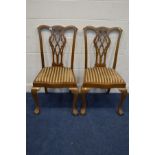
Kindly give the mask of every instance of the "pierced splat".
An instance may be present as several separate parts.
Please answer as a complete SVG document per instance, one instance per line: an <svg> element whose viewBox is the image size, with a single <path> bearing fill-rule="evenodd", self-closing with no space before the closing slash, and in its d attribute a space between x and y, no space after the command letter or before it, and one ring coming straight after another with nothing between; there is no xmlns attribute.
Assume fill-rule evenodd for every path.
<svg viewBox="0 0 155 155"><path fill-rule="evenodd" d="M52 51L52 56L53 60L52 62L52 66L63 66L63 52L66 42L66 38L64 34L64 29L58 27L56 28L49 28L50 32L51 30L51 35L49 39L49 41Z"/></svg>
<svg viewBox="0 0 155 155"><path fill-rule="evenodd" d="M100 67L98 66L102 66L105 67L106 65L106 57L107 51L110 45L111 41L107 33L107 31L100 30L96 32L96 35L94 39L94 44L96 51L96 61L95 66Z"/></svg>
<svg viewBox="0 0 155 155"><path fill-rule="evenodd" d="M118 27L114 27L110 28L106 27L99 27L87 26L84 28L84 32L85 48L85 68L87 68L87 57L88 53L87 42L87 35L88 31L92 31L96 33L94 40L93 39L95 49L96 51L96 58L95 67L106 67L106 58L108 50L110 46L111 42L109 35L114 32L115 34L115 31L118 35L118 36L115 48L115 53L114 57L113 66L112 68L114 69L116 68L117 58L119 46L119 44L122 32L122 29Z"/></svg>
<svg viewBox="0 0 155 155"><path fill-rule="evenodd" d="M50 26L46 25L40 25L38 28L39 37L40 45L41 60L42 64L42 68L46 67L45 66L44 57L43 39L42 34L44 30L45 30L51 33L50 37L49 38L49 42L52 52L52 66L63 66L63 54L64 48L66 44L67 40L65 36L65 34L67 31L71 31L73 35L72 39L73 39L72 43L71 64L71 69L73 69L74 56L75 44L77 29L76 27L71 25L69 26L64 26L66 27L59 25Z"/></svg>

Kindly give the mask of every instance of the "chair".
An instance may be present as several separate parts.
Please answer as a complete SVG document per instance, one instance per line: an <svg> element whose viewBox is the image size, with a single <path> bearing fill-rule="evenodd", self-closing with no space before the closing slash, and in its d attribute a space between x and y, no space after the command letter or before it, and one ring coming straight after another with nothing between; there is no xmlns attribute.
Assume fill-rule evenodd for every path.
<svg viewBox="0 0 155 155"><path fill-rule="evenodd" d="M40 108L37 93L40 89L41 87L45 87L45 92L48 93L48 88L69 88L69 89L73 94L73 106L72 113L75 115L79 114L78 113L77 106L78 90L74 73L73 71L74 55L75 44L77 29L75 26L69 26L65 27L57 25L53 26L42 25L38 27L39 38L40 44L40 50L41 56L42 68L38 74L33 82L33 86L31 90L33 98L34 98L35 106L34 111L35 115L40 113ZM71 32L72 36L73 36L72 41L72 47L71 52L72 50L71 57L71 63L70 67L64 67L63 62L63 56L64 50L67 40L66 36L66 32ZM43 31L50 33L50 36L48 41L52 52L52 65L47 67L45 67L44 58L44 54L43 49L44 51L43 38Z"/></svg>
<svg viewBox="0 0 155 155"><path fill-rule="evenodd" d="M107 89L107 93L109 93L111 88L117 88L120 90L121 94L121 99L120 103L119 103L116 111L118 115L123 115L123 109L122 109L125 97L127 96L127 93L126 84L122 77L117 73L115 69L116 67L118 52L120 40L122 32L122 29L117 27L110 28L104 27L99 27L87 26L82 30L84 30L85 50L85 64L84 79L83 84L81 88L82 100L82 104L80 112L82 115L86 114L86 93L92 88L100 88ZM87 44L88 34L88 33L92 32L95 33L95 37L93 39L93 45L95 48L96 54L95 59L95 63L94 67L88 67L87 62L88 52L88 42ZM113 33L117 34L117 38L115 50L114 55L113 65L111 68L107 67L106 68L106 63L107 53L111 43L110 34Z"/></svg>

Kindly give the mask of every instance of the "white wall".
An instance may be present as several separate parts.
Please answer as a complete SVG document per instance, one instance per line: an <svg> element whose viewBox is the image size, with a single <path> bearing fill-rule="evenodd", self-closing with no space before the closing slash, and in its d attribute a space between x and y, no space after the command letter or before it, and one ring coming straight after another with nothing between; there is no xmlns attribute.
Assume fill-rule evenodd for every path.
<svg viewBox="0 0 155 155"><path fill-rule="evenodd" d="M100 26L104 26L111 27L116 26L120 27L124 30L122 35L119 53L117 65L117 69L116 70L120 73L127 83L127 88L129 84L129 44L129 38L128 31L129 33L128 23L129 25L128 16L128 0L27 0L27 33L26 40L27 38L26 62L27 60L26 71L27 76L26 83L27 91L29 92L32 86L32 83L35 77L41 68L41 61L40 56L39 43L37 31L37 27L42 24L53 25L74 25L79 28L76 43L75 56L74 69L77 79L79 85L81 85L83 77L84 61L84 46L83 33L82 28L87 25ZM46 62L49 66L51 64L50 60L51 52L46 50L45 56ZM115 88L113 91L116 92Z"/></svg>

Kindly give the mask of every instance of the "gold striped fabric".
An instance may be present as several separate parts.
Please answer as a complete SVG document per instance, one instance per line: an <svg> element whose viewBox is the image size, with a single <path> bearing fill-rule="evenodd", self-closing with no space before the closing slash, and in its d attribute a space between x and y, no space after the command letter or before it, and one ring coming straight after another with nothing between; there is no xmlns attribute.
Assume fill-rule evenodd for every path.
<svg viewBox="0 0 155 155"><path fill-rule="evenodd" d="M97 67L93 68L89 68L85 70L85 77L84 81L86 81L83 83L89 83L93 84L91 83L98 84L125 84L125 82L122 78L114 69L103 67Z"/></svg>
<svg viewBox="0 0 155 155"><path fill-rule="evenodd" d="M70 68L60 67L46 67L44 68L43 68L37 76L34 82L34 83L38 83L53 84L58 84L71 83L75 83L75 81L73 73L71 69Z"/></svg>

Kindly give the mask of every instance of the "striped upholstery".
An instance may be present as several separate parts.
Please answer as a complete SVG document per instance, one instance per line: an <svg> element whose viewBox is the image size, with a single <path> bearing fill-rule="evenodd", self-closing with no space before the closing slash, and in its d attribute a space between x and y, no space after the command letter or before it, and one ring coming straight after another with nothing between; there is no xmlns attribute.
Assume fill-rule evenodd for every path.
<svg viewBox="0 0 155 155"><path fill-rule="evenodd" d="M64 84L76 83L73 73L73 72L70 68L60 67L46 67L42 69L39 73L34 81L34 84L61 84L59 85Z"/></svg>
<svg viewBox="0 0 155 155"><path fill-rule="evenodd" d="M125 84L125 82L122 78L114 69L103 67L95 67L93 68L89 68L85 69L85 75L84 84L95 84L110 85L114 85Z"/></svg>

